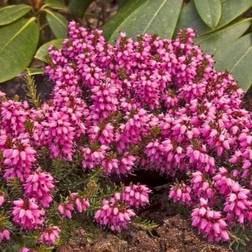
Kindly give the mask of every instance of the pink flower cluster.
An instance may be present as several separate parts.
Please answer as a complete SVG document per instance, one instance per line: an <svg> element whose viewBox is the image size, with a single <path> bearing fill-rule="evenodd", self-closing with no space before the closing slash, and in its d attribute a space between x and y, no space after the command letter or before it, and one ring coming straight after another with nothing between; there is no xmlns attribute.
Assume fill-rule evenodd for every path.
<svg viewBox="0 0 252 252"><path fill-rule="evenodd" d="M0 150L1 180L6 181L6 186L13 179L18 181L22 186L24 195L19 199L12 199L11 219L15 226L24 230L45 229L46 208L59 199L56 183L60 183L47 171L42 170L39 158L42 149L48 149L50 158L72 162L76 156L81 157L83 172L98 168L106 175L120 177L132 173L137 169L156 171L165 176L177 178L169 193L170 200L192 207L192 225L211 241L229 240L228 232L231 226L252 223L252 169L252 114L242 107L243 92L229 73L215 71L213 57L204 53L193 42L194 32L191 28L180 32L175 40L162 39L154 35L144 34L134 40L122 33L113 45L106 42L100 30L90 31L74 22L69 22L69 37L64 41L61 49L49 48L50 63L45 70L51 81L55 84L50 99L37 108L33 108L25 101L16 101L7 99L4 93L0 93ZM95 214L96 222L117 231L124 229L135 214L131 207L142 207L148 203L149 188L139 185L130 185L109 199L104 200L100 209ZM89 200L78 193L73 193L62 203L57 202L59 214L70 219L74 211L84 213L89 206ZM52 225L41 236L40 241L52 245L58 238L59 230ZM0 194L0 206L8 196Z"/></svg>
<svg viewBox="0 0 252 252"><path fill-rule="evenodd" d="M77 212L81 213L86 211L90 205L88 200L86 198L79 195L77 194L79 193L71 193L67 198L64 203L62 203L58 205L58 212L64 217L71 219L73 211L76 209Z"/></svg>
<svg viewBox="0 0 252 252"><path fill-rule="evenodd" d="M0 243L4 241L10 240L10 234L9 230L5 229L3 230L1 230L0 233Z"/></svg>
<svg viewBox="0 0 252 252"><path fill-rule="evenodd" d="M96 222L105 227L109 228L113 231L121 232L122 230L127 228L131 220L136 214L132 208L137 208L146 206L149 202L149 194L151 191L146 186L137 184L133 184L123 188L121 192L118 192L108 199L103 200L101 208L95 213L95 218Z"/></svg>
<svg viewBox="0 0 252 252"><path fill-rule="evenodd" d="M151 190L144 185L140 185L135 184L128 186L127 186L123 188L121 195L121 200L130 206L137 208L142 207L143 207L148 204L149 204L149 195L151 191Z"/></svg>
<svg viewBox="0 0 252 252"><path fill-rule="evenodd" d="M26 178L24 185L24 191L26 196L35 198L44 208L48 208L53 199L52 200L52 195L51 193L55 186L54 185L54 180L52 176L49 173L40 171L38 170L33 173Z"/></svg>
<svg viewBox="0 0 252 252"><path fill-rule="evenodd" d="M12 214L13 222L18 225L23 229L27 230L31 230L41 226L43 224L45 212L43 209L38 206L37 202L33 199L28 199L22 200L24 199L21 199L13 201L13 207Z"/></svg>
<svg viewBox="0 0 252 252"><path fill-rule="evenodd" d="M4 193L0 191L0 207L4 204L5 200L5 194Z"/></svg>
<svg viewBox="0 0 252 252"><path fill-rule="evenodd" d="M39 238L39 242L46 245L51 246L55 244L59 239L59 237L61 230L56 226L51 226L42 232Z"/></svg>
<svg viewBox="0 0 252 252"><path fill-rule="evenodd" d="M222 217L220 212L211 209L209 208L207 200L206 200L202 198L200 200L200 205L199 207L194 209L192 213L192 224L193 226L198 228L199 231L211 241L229 240L229 236L227 230L227 224L225 220Z"/></svg>
<svg viewBox="0 0 252 252"><path fill-rule="evenodd" d="M95 219L97 223L103 226L108 227L113 231L121 232L123 229L127 229L129 223L131 219L131 218L135 216L135 212L122 204L118 203L114 198L112 198L108 200L103 200L101 209L98 210L95 214Z"/></svg>

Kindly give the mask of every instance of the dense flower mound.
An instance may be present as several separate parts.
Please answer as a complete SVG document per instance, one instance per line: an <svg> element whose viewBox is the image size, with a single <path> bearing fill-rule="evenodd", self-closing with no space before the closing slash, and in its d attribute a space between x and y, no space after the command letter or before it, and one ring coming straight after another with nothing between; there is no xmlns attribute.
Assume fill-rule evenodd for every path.
<svg viewBox="0 0 252 252"><path fill-rule="evenodd" d="M229 232L233 226L252 223L252 197L251 193L252 181L251 167L252 161L252 117L250 112L242 108L243 91L238 87L232 76L225 72L217 72L214 68L214 59L209 55L204 53L192 42L195 35L192 29L182 30L174 40L162 39L154 35L144 34L134 40L121 33L114 45L107 43L100 30L89 31L73 22L69 23L69 38L65 40L61 49L49 48L49 58L50 62L45 71L54 84L50 100L45 102L38 108L33 108L26 102L8 100L4 93L0 93L0 159L2 180L6 187L0 194L0 207L7 210L10 204L12 224L22 230L37 230L41 233L36 242L48 245L55 244L64 230L51 221L46 221L53 208L61 218L71 219L78 214L85 214L89 208L94 211L94 221L102 226L117 232L125 229L136 214L137 209L149 203L150 189L143 185L128 185L100 201L100 207L92 206L92 194L82 193L83 183L78 188L73 181L68 188L63 188L71 194L61 196L62 186L73 168L62 180L56 179L49 167L41 165L41 153L47 149L51 160L61 160L80 167L77 174L88 174L98 169L108 178L116 176L120 178L139 169L151 170L176 180L168 194L171 200L183 204L192 211L192 224L200 233L211 241L226 241L230 239ZM21 184L23 196L15 198L7 196L8 187L14 180ZM9 239L11 234L5 227L0 226L2 241Z"/></svg>

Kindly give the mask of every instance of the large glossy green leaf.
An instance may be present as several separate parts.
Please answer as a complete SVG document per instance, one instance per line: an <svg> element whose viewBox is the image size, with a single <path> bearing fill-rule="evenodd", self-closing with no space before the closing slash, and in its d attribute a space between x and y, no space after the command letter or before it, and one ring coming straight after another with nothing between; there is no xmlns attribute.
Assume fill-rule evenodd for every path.
<svg viewBox="0 0 252 252"><path fill-rule="evenodd" d="M181 29L189 27L193 28L197 33L199 35L204 34L210 30L208 26L202 21L198 13L197 12L195 7L193 1L189 1L191 2L184 4L180 15L176 29L176 33L177 32Z"/></svg>
<svg viewBox="0 0 252 252"><path fill-rule="evenodd" d="M6 25L11 23L19 19L29 12L31 9L32 8L28 5L24 4L21 4L17 5L10 5L6 7L4 7L0 9L0 25Z"/></svg>
<svg viewBox="0 0 252 252"><path fill-rule="evenodd" d="M216 60L217 62L215 67L219 70L227 70L232 73L235 78L243 89L246 90L249 88L252 83L252 73L251 69L252 55L252 33L249 33L239 39L229 47L225 48L217 55Z"/></svg>
<svg viewBox="0 0 252 252"><path fill-rule="evenodd" d="M178 19L182 5L183 0L147 0L123 20L115 30L111 36L109 41L113 41L118 35L120 31L125 31L129 37L135 37L140 34L147 33L157 34L158 35L165 38L171 38L175 30Z"/></svg>
<svg viewBox="0 0 252 252"><path fill-rule="evenodd" d="M202 35L206 34L211 33L211 30L201 19L195 8L194 1L190 1L183 6L176 30L177 31L180 29L184 28L189 27L193 28L197 33L198 35ZM222 14L218 25L215 29L219 29L223 27L231 22L238 17L252 6L252 0L221 0L222 4ZM200 1L204 1L202 0L197 0Z"/></svg>
<svg viewBox="0 0 252 252"><path fill-rule="evenodd" d="M48 23L56 38L62 38L66 37L67 33L67 21L64 16L54 11L47 9L45 9L46 14L46 18Z"/></svg>
<svg viewBox="0 0 252 252"><path fill-rule="evenodd" d="M195 6L202 20L211 28L213 28L217 26L219 22L221 17L222 7L221 0L194 0Z"/></svg>
<svg viewBox="0 0 252 252"><path fill-rule="evenodd" d="M53 9L67 12L68 11L68 7L64 4L64 1L60 0L46 0L44 1L45 5L42 7L45 7L43 8L48 7Z"/></svg>
<svg viewBox="0 0 252 252"><path fill-rule="evenodd" d="M242 56L252 44L252 37L251 33L250 33L243 36L237 40L233 43L222 48L222 50L218 50L217 54L215 56L216 63L215 66L218 70L223 71L227 70L230 71L233 67L239 60Z"/></svg>
<svg viewBox="0 0 252 252"><path fill-rule="evenodd" d="M250 27L251 23L251 19L244 19L244 20L229 26L225 28L209 34L201 36L196 39L196 43L200 44L201 48L206 52L215 55L217 54L218 50L222 50L232 43L244 34L246 30Z"/></svg>
<svg viewBox="0 0 252 252"><path fill-rule="evenodd" d="M34 18L26 19L23 18L17 21L16 22L0 28L0 82L3 82L12 78L23 71L27 67L31 61L35 52L38 43L39 35L39 27Z"/></svg>
<svg viewBox="0 0 252 252"><path fill-rule="evenodd" d="M69 4L69 8L71 12L74 16L82 17L84 14L86 10L93 0L70 0Z"/></svg>
<svg viewBox="0 0 252 252"><path fill-rule="evenodd" d="M105 24L103 27L103 32L106 38L109 39L117 27L133 12L140 6L147 1L145 0L128 0L127 2L123 2L123 4L122 8L118 11L116 15L111 17Z"/></svg>
<svg viewBox="0 0 252 252"><path fill-rule="evenodd" d="M42 61L47 62L48 62L48 48L51 46L55 46L53 47L60 48L62 45L62 41L63 43L64 39L56 39L51 41L50 41L41 46L37 51L34 57Z"/></svg>
<svg viewBox="0 0 252 252"><path fill-rule="evenodd" d="M252 0L222 0L222 15L219 24L220 27L222 27L227 24L234 20L234 19L238 17L247 10L252 7Z"/></svg>
<svg viewBox="0 0 252 252"><path fill-rule="evenodd" d="M247 50L247 51L239 61L233 68L231 71L231 72L237 81L240 87L247 91L251 85L252 84L251 65L252 52L252 48L251 48Z"/></svg>

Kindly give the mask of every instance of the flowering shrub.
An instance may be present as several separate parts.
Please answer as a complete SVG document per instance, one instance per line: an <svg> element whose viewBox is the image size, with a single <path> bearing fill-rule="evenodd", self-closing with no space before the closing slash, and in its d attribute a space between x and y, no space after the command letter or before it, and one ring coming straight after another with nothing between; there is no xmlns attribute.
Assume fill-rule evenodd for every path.
<svg viewBox="0 0 252 252"><path fill-rule="evenodd" d="M98 225L116 231L126 229L139 208L146 206L149 202L150 189L143 185L132 184L118 188L111 182L114 175L121 178L137 169L157 171L163 176L178 178L169 193L169 199L185 205L192 210L192 224L200 233L211 241L226 241L230 239L229 231L234 225L252 223L252 197L251 193L252 179L251 168L252 156L251 113L242 108L243 93L228 73L215 71L212 56L203 53L193 42L194 32L190 29L181 31L176 39L168 40L146 34L134 41L122 33L114 45L108 44L99 30L89 31L72 21L69 25L69 38L64 41L62 49L49 48L50 62L45 71L55 85L50 99L37 108L32 108L26 101L22 102L7 99L2 92L0 96L0 142L2 185L0 196L0 204L5 221L0 223L1 241L8 240L18 230L33 232L35 245L41 244L51 246L60 242L60 237L65 228L66 218L70 222L84 214L90 219L90 213Z"/></svg>

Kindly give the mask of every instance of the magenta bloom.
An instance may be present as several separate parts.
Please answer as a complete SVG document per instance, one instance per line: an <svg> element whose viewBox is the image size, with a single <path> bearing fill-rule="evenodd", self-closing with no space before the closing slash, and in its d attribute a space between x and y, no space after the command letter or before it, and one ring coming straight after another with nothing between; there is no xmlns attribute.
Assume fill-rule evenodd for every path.
<svg viewBox="0 0 252 252"><path fill-rule="evenodd" d="M149 188L144 185L140 185L135 184L128 186L124 187L121 193L121 200L130 206L133 207L137 208L142 207L148 204L149 204L149 195L151 191Z"/></svg>
<svg viewBox="0 0 252 252"><path fill-rule="evenodd" d="M203 197L203 198L211 200L213 199L215 195L213 183L212 183L205 178L203 173L199 171L192 173L191 184L192 189L193 193L193 196L199 198Z"/></svg>
<svg viewBox="0 0 252 252"><path fill-rule="evenodd" d="M232 183L231 188L232 192L231 193L227 195L225 204L224 205L224 211L227 212L227 219L232 221L235 217L239 223L244 224L247 218L248 221L249 214L252 212L252 202L249 198L249 190L247 189L242 188L238 183Z"/></svg>
<svg viewBox="0 0 252 252"><path fill-rule="evenodd" d="M192 225L198 229L200 233L207 237L209 241L225 241L229 240L229 236L227 230L227 224L223 218L222 217L220 212L219 211L215 211L211 209L207 206L208 201L202 198L200 200L200 204L199 208L195 208L192 213Z"/></svg>
<svg viewBox="0 0 252 252"><path fill-rule="evenodd" d="M42 245L43 244L47 246L51 246L56 244L55 243L59 240L61 230L56 226L51 226L49 227L48 227L40 234L39 241Z"/></svg>
<svg viewBox="0 0 252 252"><path fill-rule="evenodd" d="M172 186L169 193L169 198L173 200L174 202L178 202L187 205L191 204L191 188L188 186L184 184L177 184L173 186Z"/></svg>
<svg viewBox="0 0 252 252"><path fill-rule="evenodd" d="M13 222L25 230L31 230L35 229L39 227L43 224L44 220L45 211L39 207L35 199L21 199L13 201L12 216L12 218Z"/></svg>
<svg viewBox="0 0 252 252"><path fill-rule="evenodd" d="M74 210L74 207L72 202L68 202L68 201L64 203L60 203L58 206L58 211L60 214L61 215L66 218L70 219L72 218L72 214Z"/></svg>
<svg viewBox="0 0 252 252"><path fill-rule="evenodd" d="M25 124L26 120L30 119L29 112L29 106L27 101L21 102L19 102L11 100L8 100L1 103L0 113L2 120L1 120L3 128L14 137L16 137L25 132Z"/></svg>
<svg viewBox="0 0 252 252"><path fill-rule="evenodd" d="M30 249L26 247L22 247L19 251L20 252L30 252Z"/></svg>
<svg viewBox="0 0 252 252"><path fill-rule="evenodd" d="M92 169L96 167L100 164L101 164L103 160L105 157L106 149L107 151L108 147L104 145L99 146L93 150L87 147L88 148L82 148L81 151L83 159L82 164L83 168L86 169Z"/></svg>
<svg viewBox="0 0 252 252"><path fill-rule="evenodd" d="M32 166L36 160L36 151L31 145L29 137L27 134L20 134L18 138L12 140L11 147L4 148L3 151L3 156L4 172L4 178L8 180L8 179L17 177L18 178L22 181L24 181L24 179L31 171Z"/></svg>
<svg viewBox="0 0 252 252"><path fill-rule="evenodd" d="M1 230L0 231L0 243L4 241L10 240L10 234L9 230L5 229Z"/></svg>
<svg viewBox="0 0 252 252"><path fill-rule="evenodd" d="M117 201L112 198L113 199L107 200L103 200L102 206L95 214L95 219L97 223L112 230L113 231L121 232L122 230L127 229L128 225L130 222L132 217L136 216L135 215L134 211L122 205L121 207Z"/></svg>
<svg viewBox="0 0 252 252"><path fill-rule="evenodd" d="M5 197L4 193L0 191L0 207L4 204L5 200Z"/></svg>
<svg viewBox="0 0 252 252"><path fill-rule="evenodd" d="M88 200L86 198L82 197L76 193L71 193L69 197L70 199L73 203L77 211L77 212L81 213L86 211L90 205Z"/></svg>
<svg viewBox="0 0 252 252"><path fill-rule="evenodd" d="M53 190L55 186L53 177L47 172L43 172L39 170L28 176L25 181L24 188L26 196L35 198L44 208L48 208L53 199L52 198L52 190Z"/></svg>

